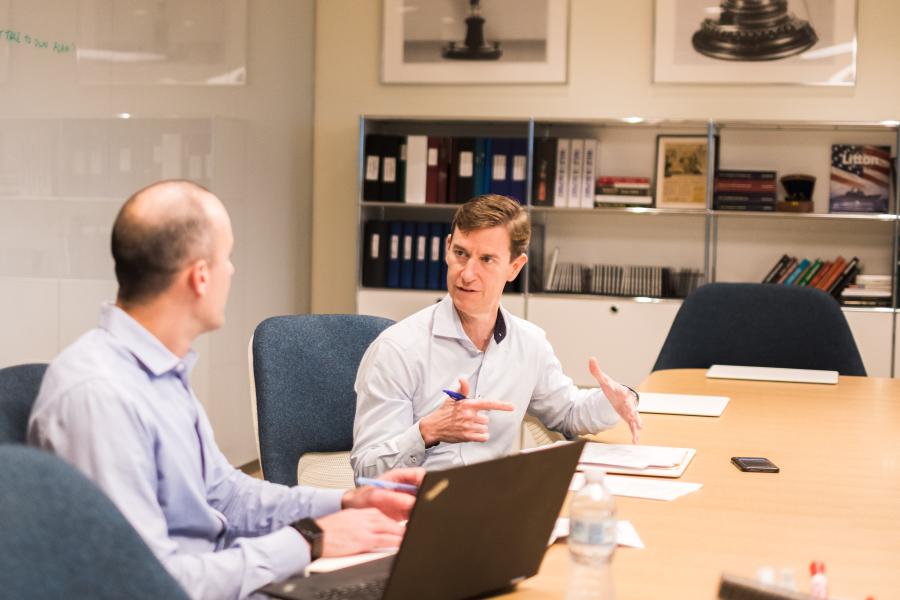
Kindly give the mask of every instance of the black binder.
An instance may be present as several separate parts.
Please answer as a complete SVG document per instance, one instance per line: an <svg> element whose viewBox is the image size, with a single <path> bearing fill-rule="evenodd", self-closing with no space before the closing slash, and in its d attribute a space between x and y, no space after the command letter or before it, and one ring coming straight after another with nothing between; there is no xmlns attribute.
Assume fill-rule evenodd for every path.
<svg viewBox="0 0 900 600"><path fill-rule="evenodd" d="M362 282L364 287L385 287L387 283L387 256L389 231L387 221L373 220L365 222L364 229L364 236Z"/></svg>

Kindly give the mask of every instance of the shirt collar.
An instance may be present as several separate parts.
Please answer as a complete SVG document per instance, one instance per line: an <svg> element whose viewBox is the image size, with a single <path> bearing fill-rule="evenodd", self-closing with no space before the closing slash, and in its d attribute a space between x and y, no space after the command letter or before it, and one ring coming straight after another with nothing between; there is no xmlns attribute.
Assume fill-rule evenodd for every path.
<svg viewBox="0 0 900 600"><path fill-rule="evenodd" d="M172 371L185 381L197 361L197 354L191 349L182 359L174 354L157 338L138 322L119 307L111 303L104 303L101 310L99 326L123 344L128 351L142 364L145 369L157 377Z"/></svg>
<svg viewBox="0 0 900 600"><path fill-rule="evenodd" d="M471 342L464 330L460 318L448 293L436 308L433 329L433 335ZM507 336L508 331L502 307L498 307L497 316L493 332L493 338L496 344L501 343Z"/></svg>

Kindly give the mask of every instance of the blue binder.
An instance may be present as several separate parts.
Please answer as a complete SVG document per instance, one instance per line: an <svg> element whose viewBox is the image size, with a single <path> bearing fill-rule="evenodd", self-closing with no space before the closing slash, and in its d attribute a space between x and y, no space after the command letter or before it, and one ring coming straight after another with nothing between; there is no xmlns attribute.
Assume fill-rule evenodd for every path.
<svg viewBox="0 0 900 600"><path fill-rule="evenodd" d="M510 149L507 172L508 178L509 192L509 196L519 201L520 203L525 204L526 189L527 157L527 140L523 138L510 139ZM516 167L517 163L519 166L518 170Z"/></svg>
<svg viewBox="0 0 900 600"><path fill-rule="evenodd" d="M414 258L413 288L417 289L426 289L427 285L427 272L428 258L429 224L424 222L417 222L415 226L416 233L413 250Z"/></svg>
<svg viewBox="0 0 900 600"><path fill-rule="evenodd" d="M447 275L448 269L446 259L446 245L445 241L450 234L451 230L451 225L448 223L442 226L443 231L440 255L440 259L441 267L439 279L439 289L447 290Z"/></svg>
<svg viewBox="0 0 900 600"><path fill-rule="evenodd" d="M484 138L484 164L481 191L480 194L486 194L490 193L491 187L493 168L493 138Z"/></svg>
<svg viewBox="0 0 900 600"><path fill-rule="evenodd" d="M434 290L440 289L440 276L443 263L444 241L443 230L444 232L444 225L440 223L431 223L429 229L427 272L427 288Z"/></svg>
<svg viewBox="0 0 900 600"><path fill-rule="evenodd" d="M391 288L396 288L400 287L400 253L402 245L403 223L394 221L389 224L388 258L387 265L387 286Z"/></svg>
<svg viewBox="0 0 900 600"><path fill-rule="evenodd" d="M511 159L509 150L510 140L503 138L495 138L492 142L492 162L490 188L488 192L505 196L509 194L509 170L511 167Z"/></svg>
<svg viewBox="0 0 900 600"><path fill-rule="evenodd" d="M413 289L414 262L414 255L416 230L414 222L403 222L402 227L402 233L400 253L400 287L404 289Z"/></svg>

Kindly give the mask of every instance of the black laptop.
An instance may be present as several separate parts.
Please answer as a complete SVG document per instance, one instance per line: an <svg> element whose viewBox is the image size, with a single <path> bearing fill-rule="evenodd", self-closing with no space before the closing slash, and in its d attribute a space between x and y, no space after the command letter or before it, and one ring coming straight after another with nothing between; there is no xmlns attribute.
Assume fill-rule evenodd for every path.
<svg viewBox="0 0 900 600"><path fill-rule="evenodd" d="M294 600L350 598L417 599L460 599L506 591L519 582L537 573L585 442L577 441L472 465L427 473L418 493L402 544L396 555L333 572L295 578L265 587L261 591L275 597Z"/></svg>

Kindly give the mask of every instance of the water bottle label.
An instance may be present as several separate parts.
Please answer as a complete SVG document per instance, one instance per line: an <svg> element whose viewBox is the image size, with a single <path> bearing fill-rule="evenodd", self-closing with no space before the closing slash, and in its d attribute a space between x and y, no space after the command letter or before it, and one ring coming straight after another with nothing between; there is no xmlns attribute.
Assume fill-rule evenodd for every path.
<svg viewBox="0 0 900 600"><path fill-rule="evenodd" d="M573 542L581 544L598 546L611 545L615 545L616 541L615 537L615 521L613 520L601 522L571 521L571 528L570 537Z"/></svg>

